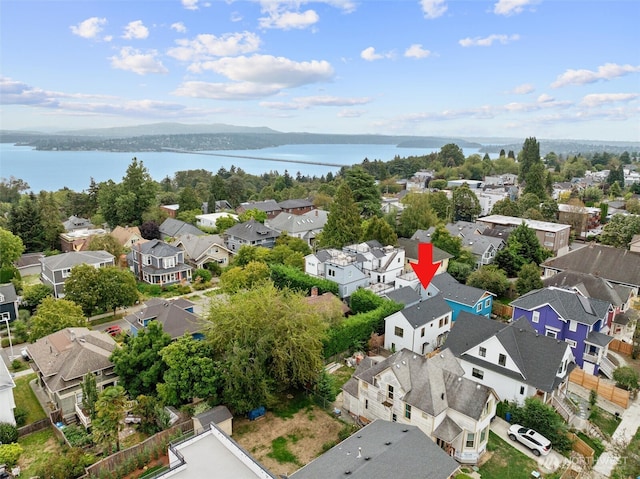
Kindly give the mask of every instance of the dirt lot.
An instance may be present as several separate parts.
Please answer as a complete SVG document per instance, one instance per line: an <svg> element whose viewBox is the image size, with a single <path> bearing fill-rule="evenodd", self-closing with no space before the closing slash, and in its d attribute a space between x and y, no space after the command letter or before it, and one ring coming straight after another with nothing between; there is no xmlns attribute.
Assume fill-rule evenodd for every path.
<svg viewBox="0 0 640 479"><path fill-rule="evenodd" d="M311 461L323 452L323 445L333 445L339 442L338 433L346 425L322 409L315 406L310 406L303 409L288 419L279 418L268 412L265 417L256 421L250 421L245 418L234 420L233 438L244 448L275 475L290 474ZM273 456L284 458L288 462L279 462ZM275 447L273 440L277 440Z"/></svg>

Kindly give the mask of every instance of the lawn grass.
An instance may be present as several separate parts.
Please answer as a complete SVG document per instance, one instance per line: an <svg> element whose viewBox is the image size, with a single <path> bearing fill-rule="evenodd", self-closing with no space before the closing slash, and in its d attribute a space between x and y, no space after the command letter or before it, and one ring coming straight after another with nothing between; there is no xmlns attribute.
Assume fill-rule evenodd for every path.
<svg viewBox="0 0 640 479"><path fill-rule="evenodd" d="M272 451L267 454L267 456L272 458L281 463L292 463L302 467L297 457L287 448L288 443L288 439L284 437L280 436L272 441ZM291 438L292 442L297 442L292 438Z"/></svg>
<svg viewBox="0 0 640 479"><path fill-rule="evenodd" d="M351 377L355 370L356 369L348 367L344 365L332 373L332 377L334 378L334 387L336 394L340 392L342 387Z"/></svg>
<svg viewBox="0 0 640 479"><path fill-rule="evenodd" d="M615 431L620 423L620 418L602 409L595 405L589 417L589 421L596 425L609 439Z"/></svg>
<svg viewBox="0 0 640 479"><path fill-rule="evenodd" d="M303 391L296 391L279 398L278 404L273 410L273 414L277 417L284 419L291 419L299 411L303 409L312 407L312 402L310 397Z"/></svg>
<svg viewBox="0 0 640 479"><path fill-rule="evenodd" d="M27 412L26 420L26 424L30 424L39 420L47 417L45 412L38 401L29 383L29 382L37 377L36 373L35 373L19 377L14 380L16 386L13 391L16 405L23 409Z"/></svg>
<svg viewBox="0 0 640 479"><path fill-rule="evenodd" d="M23 451L17 464L21 467L21 477L29 478L36 475L37 471L54 457L59 456L62 452L59 442L54 433L51 427L29 434L19 438L18 443L23 447Z"/></svg>
<svg viewBox="0 0 640 479"><path fill-rule="evenodd" d="M482 479L531 479L531 471L538 470L538 466L536 462L525 455L508 443L492 432L490 432L488 443L488 451L491 451L491 458L478 469Z"/></svg>

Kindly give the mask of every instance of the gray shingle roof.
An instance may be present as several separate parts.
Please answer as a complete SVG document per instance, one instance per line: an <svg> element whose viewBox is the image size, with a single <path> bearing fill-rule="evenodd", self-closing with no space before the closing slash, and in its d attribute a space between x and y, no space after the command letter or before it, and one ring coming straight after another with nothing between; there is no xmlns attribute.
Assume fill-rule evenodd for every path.
<svg viewBox="0 0 640 479"><path fill-rule="evenodd" d="M429 298L412 306L407 307L400 312L414 329L429 323L453 311L440 294Z"/></svg>
<svg viewBox="0 0 640 479"><path fill-rule="evenodd" d="M125 317L126 321L138 329L142 327L138 320L152 320L157 321L162 325L163 331L169 334L173 340L178 338L188 332L192 334L200 332L208 324L207 321L186 310L186 309L194 304L184 299L173 301L167 300L160 298L152 298L146 302L143 309Z"/></svg>
<svg viewBox="0 0 640 479"><path fill-rule="evenodd" d="M274 218L267 221L268 226L278 231L293 234L298 234L313 230L322 229L326 223L327 217L323 215L316 217L309 215L298 215L291 213L281 212Z"/></svg>
<svg viewBox="0 0 640 479"><path fill-rule="evenodd" d="M12 303L18 300L14 285L12 283L6 284L0 285L0 296L4 299L0 299L0 303L4 304L7 303Z"/></svg>
<svg viewBox="0 0 640 479"><path fill-rule="evenodd" d="M409 286L404 286L404 287L384 293L386 297L391 300L406 306L411 306L420 301L421 297L419 293L416 290Z"/></svg>
<svg viewBox="0 0 640 479"><path fill-rule="evenodd" d="M156 239L141 243L135 244L135 250L139 251L144 254L147 254L152 256L161 258L174 256L181 251L178 247L169 244L163 241Z"/></svg>
<svg viewBox="0 0 640 479"><path fill-rule="evenodd" d="M569 347L568 343L549 337L538 334L525 317L508 324L500 322L466 312L461 312L443 347L452 352L455 356L484 368L518 380L544 391L552 392L563 379L556 376L557 371L566 351ZM496 364L472 356L466 353L491 337L495 337L505 349L510 357L516 364L522 375Z"/></svg>
<svg viewBox="0 0 640 479"><path fill-rule="evenodd" d="M531 311L546 304L550 305L562 318L574 320L582 324L591 325L595 324L599 319L604 319L610 307L610 303L593 298L586 298L577 292L552 287L548 287L532 291L511 302L512 306Z"/></svg>
<svg viewBox="0 0 640 479"><path fill-rule="evenodd" d="M207 233L205 233L193 225L177 219L172 218L168 218L159 226L159 230L164 236L175 237L186 234L199 235L203 235Z"/></svg>
<svg viewBox="0 0 640 479"><path fill-rule="evenodd" d="M588 296L594 298L609 302L616 306L620 306L628 301L633 292L632 288L611 283L603 278L597 277L589 274L572 271L563 271L543 280L544 287L552 286L570 290L575 288L584 293Z"/></svg>
<svg viewBox="0 0 640 479"><path fill-rule="evenodd" d="M593 344L597 346L604 347L608 345L614 338L605 334L593 331L589 333L586 339L586 342Z"/></svg>
<svg viewBox="0 0 640 479"><path fill-rule="evenodd" d="M452 443L459 434L464 430L453 421L448 415L444 419L433 432L433 436L434 436L448 443Z"/></svg>
<svg viewBox="0 0 640 479"><path fill-rule="evenodd" d="M213 408L203 412L195 416L200 422L204 428L207 428L210 423L218 424L231 418L233 418L233 416L227 407L223 405L218 405Z"/></svg>
<svg viewBox="0 0 640 479"><path fill-rule="evenodd" d="M225 231L225 236L229 237L233 236L248 241L255 241L259 239L276 238L280 235L280 233L253 219L246 222L237 224L236 224Z"/></svg>
<svg viewBox="0 0 640 479"><path fill-rule="evenodd" d="M640 286L640 254L617 248L590 243L589 246L572 251L562 256L549 259L541 264L561 271L568 270L594 275L614 282L632 285L636 287Z"/></svg>
<svg viewBox="0 0 640 479"><path fill-rule="evenodd" d="M435 275L431 282L438 290L441 295L446 299L469 306L474 306L487 292L487 291L460 283L447 272Z"/></svg>
<svg viewBox="0 0 640 479"><path fill-rule="evenodd" d="M459 464L439 447L417 427L381 420L376 420L363 428L316 459L291 475L291 479L340 479L347 477L358 479L447 479L459 468Z"/></svg>
<svg viewBox="0 0 640 479"><path fill-rule="evenodd" d="M405 250L405 257L408 259L418 259L418 246L421 241L413 239L402 238L398 238L398 246ZM432 248L432 261L435 263L454 256L434 246Z"/></svg>
<svg viewBox="0 0 640 479"><path fill-rule="evenodd" d="M274 212L279 212L281 209L277 202L274 199L257 202L252 202L242 203L236 210L248 211L246 210L256 209L267 213Z"/></svg>
<svg viewBox="0 0 640 479"><path fill-rule="evenodd" d="M69 252L42 258L41 262L52 270L57 270L71 268L74 266L87 263L88 264L92 264L110 262L114 262L114 256L105 251L80 251L78 252Z"/></svg>
<svg viewBox="0 0 640 479"><path fill-rule="evenodd" d="M306 199L288 199L277 203L280 208L283 209L300 208L304 208L313 207L313 203Z"/></svg>
<svg viewBox="0 0 640 479"><path fill-rule="evenodd" d="M224 245L224 239L219 235L197 235L188 234L179 236L176 244L180 244L184 250L185 254L190 258L194 260L200 259L205 252L209 250L212 246L216 246L225 250L229 251Z"/></svg>

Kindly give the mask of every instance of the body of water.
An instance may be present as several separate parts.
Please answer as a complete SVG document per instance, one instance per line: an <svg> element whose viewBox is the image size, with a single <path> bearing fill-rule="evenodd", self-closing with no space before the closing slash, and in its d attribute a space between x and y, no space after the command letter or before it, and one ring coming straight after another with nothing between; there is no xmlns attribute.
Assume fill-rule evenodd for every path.
<svg viewBox="0 0 640 479"><path fill-rule="evenodd" d="M286 169L294 178L299 171L302 175L320 176L339 171L338 165L350 166L361 162L365 159L389 161L396 157L420 156L439 151L441 148L399 148L394 145L344 144L290 145L254 150L213 151L211 155L198 153L158 152L52 151L40 151L27 147L0 143L0 177L7 179L12 176L23 180L28 183L32 191L55 191L65 187L78 192L89 188L91 177L97 182L112 180L117 183L121 181L133 157L143 162L154 180L159 181L168 176L172 179L176 171L203 169L216 173L220 168L230 169L232 165L254 175L278 170L282 175ZM464 149L465 156L477 153L478 149Z"/></svg>

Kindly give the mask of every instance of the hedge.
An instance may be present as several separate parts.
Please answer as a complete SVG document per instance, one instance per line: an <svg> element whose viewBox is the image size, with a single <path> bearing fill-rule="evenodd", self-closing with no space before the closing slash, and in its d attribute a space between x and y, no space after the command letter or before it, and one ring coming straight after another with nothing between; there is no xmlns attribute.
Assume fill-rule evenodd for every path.
<svg viewBox="0 0 640 479"><path fill-rule="evenodd" d="M339 324L328 331L327 338L324 343L324 357L328 358L334 355L348 350L357 344L362 344L367 342L373 332L384 333L384 319L388 316L403 309L403 305L393 301L385 300L381 306L371 311L354 315L346 319Z"/></svg>
<svg viewBox="0 0 640 479"><path fill-rule="evenodd" d="M301 291L309 293L313 287L318 287L318 294L322 294L329 292L338 295L339 291L338 284L332 281L311 276L292 266L287 266L280 264L274 263L269 265L271 278L277 288L288 288L292 290Z"/></svg>

